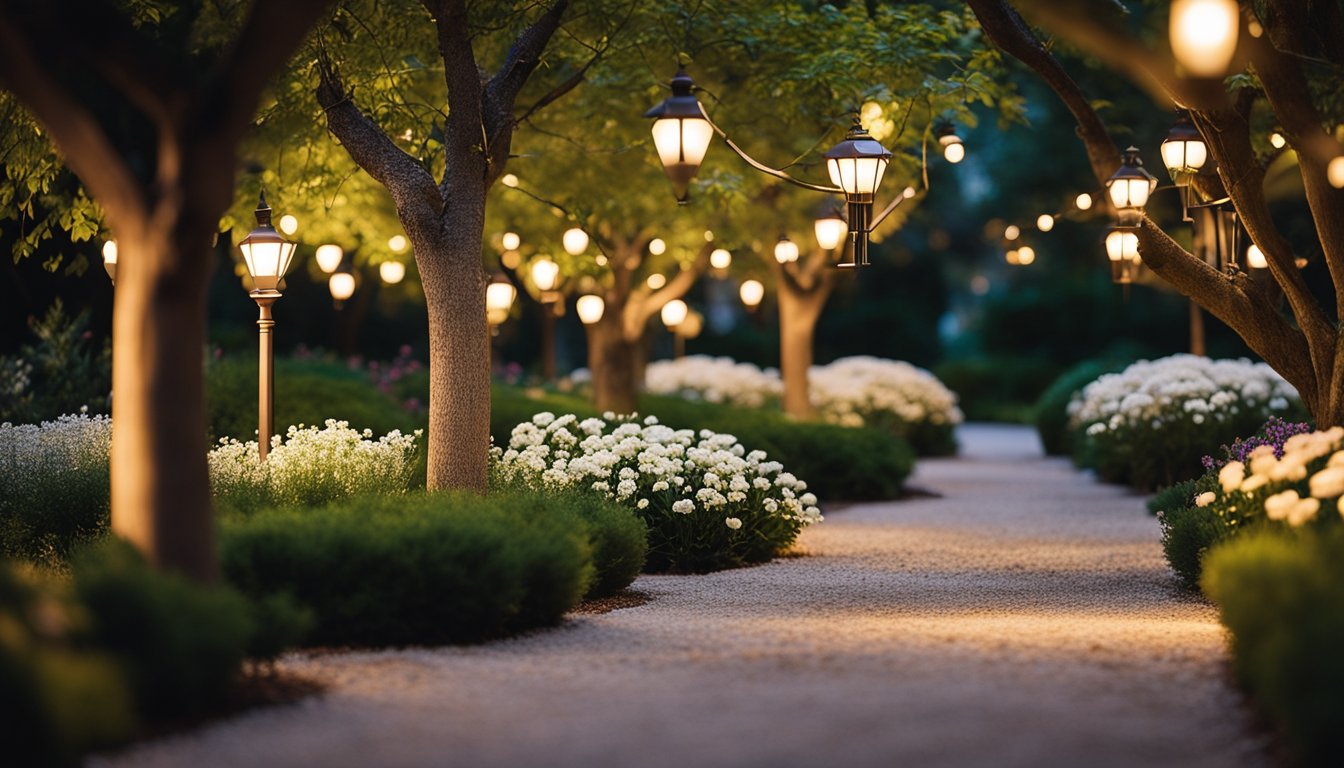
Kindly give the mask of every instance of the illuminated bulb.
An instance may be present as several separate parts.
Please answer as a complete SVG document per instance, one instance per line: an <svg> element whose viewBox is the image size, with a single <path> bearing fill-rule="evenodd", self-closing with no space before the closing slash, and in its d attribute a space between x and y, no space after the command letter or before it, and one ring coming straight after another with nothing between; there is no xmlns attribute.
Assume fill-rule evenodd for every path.
<svg viewBox="0 0 1344 768"><path fill-rule="evenodd" d="M608 264L608 260L606 256L602 254L598 254L595 258L595 264L598 266L605 266Z"/></svg>
<svg viewBox="0 0 1344 768"><path fill-rule="evenodd" d="M350 298L355 290L355 278L351 273L345 272L338 272L331 275L329 279L329 290L332 297L335 301L340 302Z"/></svg>
<svg viewBox="0 0 1344 768"><path fill-rule="evenodd" d="M660 311L660 316L662 321L667 328L673 329L682 324L686 319L689 309L685 302L679 299L674 299L664 304Z"/></svg>
<svg viewBox="0 0 1344 768"><path fill-rule="evenodd" d="M904 198L908 199L913 198L916 194L916 190L913 186L909 186L904 189L902 194Z"/></svg>
<svg viewBox="0 0 1344 768"><path fill-rule="evenodd" d="M496 281L488 284L486 288L486 308L488 313L506 314L512 306L518 290L510 283L506 281Z"/></svg>
<svg viewBox="0 0 1344 768"><path fill-rule="evenodd" d="M1035 256L1034 249L1028 246L1023 246L1018 249L1018 263L1021 265L1028 265L1034 262Z"/></svg>
<svg viewBox="0 0 1344 768"><path fill-rule="evenodd" d="M839 247L843 241L848 231L848 225L845 219L839 217L839 213L832 216L816 219L814 223L814 232L819 246L826 251L830 251Z"/></svg>
<svg viewBox="0 0 1344 768"><path fill-rule="evenodd" d="M578 297L575 307L581 322L586 325L591 325L600 321L604 313L605 303L602 297L591 294Z"/></svg>
<svg viewBox="0 0 1344 768"><path fill-rule="evenodd" d="M552 291L557 287L560 269L559 265L550 259L544 257L531 264L531 275L533 282L540 291L547 292Z"/></svg>
<svg viewBox="0 0 1344 768"><path fill-rule="evenodd" d="M280 218L279 224L279 228L285 235L292 235L297 231L298 225L298 221L296 217L290 214L286 214Z"/></svg>
<svg viewBox="0 0 1344 768"><path fill-rule="evenodd" d="M666 242L660 238L655 238L649 242L648 247L650 254L657 256L663 254L666 250Z"/></svg>
<svg viewBox="0 0 1344 768"><path fill-rule="evenodd" d="M396 284L402 281L406 272L406 266L402 262L396 261L385 261L379 265L379 273L382 280L388 284Z"/></svg>
<svg viewBox="0 0 1344 768"><path fill-rule="evenodd" d="M501 182L507 187L512 188L516 188L519 182L517 176L511 173L508 173L501 177Z"/></svg>
<svg viewBox="0 0 1344 768"><path fill-rule="evenodd" d="M329 274L332 273L339 267L344 255L343 249L339 245L331 244L325 244L320 246L316 249L315 256L317 263L322 271Z"/></svg>
<svg viewBox="0 0 1344 768"><path fill-rule="evenodd" d="M519 235L513 232L505 232L502 237L502 245L505 251L517 250L521 244L521 240Z"/></svg>
<svg viewBox="0 0 1344 768"><path fill-rule="evenodd" d="M406 251L409 244L407 238L402 235L395 235L388 240L388 248L395 254L400 254Z"/></svg>
<svg viewBox="0 0 1344 768"><path fill-rule="evenodd" d="M1010 249L1005 254L1005 259L1008 264L1013 265L1020 265L1020 257L1017 249Z"/></svg>
<svg viewBox="0 0 1344 768"><path fill-rule="evenodd" d="M755 279L744 281L740 287L739 294L744 305L749 308L754 308L760 304L763 299L765 291L764 285Z"/></svg>
<svg viewBox="0 0 1344 768"><path fill-rule="evenodd" d="M1282 149L1286 144L1286 138L1280 133L1276 131L1270 134L1268 138L1270 145L1276 149Z"/></svg>
<svg viewBox="0 0 1344 768"><path fill-rule="evenodd" d="M710 263L713 268L722 270L727 268L731 265L732 259L732 254L726 249L719 248L714 250L710 256Z"/></svg>
<svg viewBox="0 0 1344 768"><path fill-rule="evenodd" d="M1169 31L1172 51L1177 61L1189 75L1197 77L1222 77L1226 72L1234 54L1238 37L1239 11L1237 0L1174 0L1171 5Z"/></svg>
<svg viewBox="0 0 1344 768"><path fill-rule="evenodd" d="M955 164L961 162L965 156L965 146L960 142L948 143L944 148L944 155L947 162Z"/></svg>
<svg viewBox="0 0 1344 768"><path fill-rule="evenodd" d="M712 242L714 239L714 234L711 230L707 229L704 233L704 238L706 242Z"/></svg>
<svg viewBox="0 0 1344 768"><path fill-rule="evenodd" d="M1263 269L1268 267L1267 260L1262 250L1256 244L1251 244L1247 249L1246 256L1247 264L1250 268L1257 269Z"/></svg>
<svg viewBox="0 0 1344 768"><path fill-rule="evenodd" d="M109 240L104 243L101 251L104 262L110 264L116 264L118 257L118 246L116 240Z"/></svg>
<svg viewBox="0 0 1344 768"><path fill-rule="evenodd" d="M1043 214L1038 217L1036 224L1039 230L1043 232L1048 232L1052 230L1056 219L1051 214Z"/></svg>
<svg viewBox="0 0 1344 768"><path fill-rule="evenodd" d="M1004 237L1007 240L1016 240L1020 235L1020 228L1016 225L1009 225L1005 228Z"/></svg>
<svg viewBox="0 0 1344 768"><path fill-rule="evenodd" d="M1137 235L1131 231L1114 229L1106 236L1105 243L1108 259L1114 263L1122 260L1135 261L1139 259Z"/></svg>
<svg viewBox="0 0 1344 768"><path fill-rule="evenodd" d="M581 254L587 249L590 239L586 232L579 228L571 228L564 232L562 239L563 246L567 253L576 256Z"/></svg>
<svg viewBox="0 0 1344 768"><path fill-rule="evenodd" d="M774 247L774 255L777 261L782 264L794 262L799 258L799 251L798 246L786 237L781 237Z"/></svg>
<svg viewBox="0 0 1344 768"><path fill-rule="evenodd" d="M1344 155L1333 158L1329 163L1327 169L1327 177L1330 184L1336 188L1344 188Z"/></svg>
<svg viewBox="0 0 1344 768"><path fill-rule="evenodd" d="M1075 202L1076 207L1080 210L1087 210L1091 208L1093 203L1093 200L1091 195L1087 193L1081 193L1076 197Z"/></svg>
<svg viewBox="0 0 1344 768"><path fill-rule="evenodd" d="M649 276L646 281L646 285L652 290L659 290L666 284L667 280L665 276L659 273L654 273Z"/></svg>

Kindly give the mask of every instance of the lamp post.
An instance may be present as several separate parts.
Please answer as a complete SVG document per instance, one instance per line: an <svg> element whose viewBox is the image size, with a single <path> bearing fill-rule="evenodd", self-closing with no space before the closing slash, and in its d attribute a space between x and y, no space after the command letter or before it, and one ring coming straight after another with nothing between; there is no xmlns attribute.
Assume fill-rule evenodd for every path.
<svg viewBox="0 0 1344 768"><path fill-rule="evenodd" d="M1157 187L1157 179L1144 169L1137 147L1131 146L1123 154L1122 164L1106 182L1107 190L1121 226L1131 227L1137 225L1141 219L1149 196Z"/></svg>
<svg viewBox="0 0 1344 768"><path fill-rule="evenodd" d="M281 296L279 284L288 268L297 244L284 239L271 225L271 208L267 205L263 190L255 214L257 226L241 241L239 246L254 286L250 294L259 307L259 406L258 441L259 460L267 459L272 430L274 377L273 328L275 324L270 308Z"/></svg>

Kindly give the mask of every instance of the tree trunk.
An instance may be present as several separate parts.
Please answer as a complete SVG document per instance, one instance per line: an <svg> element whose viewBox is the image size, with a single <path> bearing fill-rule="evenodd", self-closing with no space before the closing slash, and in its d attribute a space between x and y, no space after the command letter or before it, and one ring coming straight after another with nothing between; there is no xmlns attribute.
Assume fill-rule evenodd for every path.
<svg viewBox="0 0 1344 768"><path fill-rule="evenodd" d="M816 416L810 399L808 372L812 364L815 327L830 291L817 287L810 291L803 291L792 285L788 279L782 276L777 280L780 335L780 356L783 390L783 409L786 414L800 420L810 420Z"/></svg>
<svg viewBox="0 0 1344 768"><path fill-rule="evenodd" d="M601 411L610 411L620 414L634 413L637 409L639 382L636 378L637 342L633 343L626 340L620 313L609 307L599 323L587 326L587 334L589 350L589 367L591 372L596 406Z"/></svg>
<svg viewBox="0 0 1344 768"><path fill-rule="evenodd" d="M119 257L113 316L113 423L111 479L112 531L134 543L156 567L179 572L199 581L213 581L217 575L206 452L202 346L205 335L205 298L210 259L211 231L184 232L187 215L179 210L175 221L161 212L149 221L119 223Z"/></svg>
<svg viewBox="0 0 1344 768"><path fill-rule="evenodd" d="M1205 323L1203 313L1197 302L1192 299L1189 302L1189 319L1190 353L1194 355L1203 356L1207 355L1205 331Z"/></svg>

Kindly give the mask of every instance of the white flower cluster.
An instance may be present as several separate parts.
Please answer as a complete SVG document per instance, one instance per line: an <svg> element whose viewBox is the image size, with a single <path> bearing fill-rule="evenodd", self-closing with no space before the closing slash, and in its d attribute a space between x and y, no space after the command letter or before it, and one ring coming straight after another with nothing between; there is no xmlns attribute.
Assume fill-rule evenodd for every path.
<svg viewBox="0 0 1344 768"><path fill-rule="evenodd" d="M257 442L224 439L208 454L212 488L216 495L265 504L314 503L369 492L399 493L405 490L415 466L416 445L421 429L405 436L396 429L374 441L370 430L356 431L343 421L327 420L324 427L291 426L284 438L274 435L266 462L259 459Z"/></svg>
<svg viewBox="0 0 1344 768"><path fill-rule="evenodd" d="M1273 446L1263 444L1252 451L1246 462L1231 461L1218 471L1218 489L1202 493L1195 501L1199 507L1211 506L1225 517L1236 519L1248 517L1261 509L1266 517L1296 527L1314 519L1326 508L1344 516L1344 437L1344 428L1336 426L1328 430L1291 436L1285 443L1282 458L1276 457Z"/></svg>
<svg viewBox="0 0 1344 768"><path fill-rule="evenodd" d="M645 372L645 388L651 393L746 407L761 407L781 396L783 387L777 370L770 368L764 370L750 363L736 362L730 358L693 355L678 359L649 362Z"/></svg>
<svg viewBox="0 0 1344 768"><path fill-rule="evenodd" d="M103 415L88 416L86 406L79 414L63 415L54 420L35 424L14 425L8 422L0 424L0 491L5 497L0 507L67 482L72 478L100 477L105 481L108 470L112 426L110 417Z"/></svg>
<svg viewBox="0 0 1344 768"><path fill-rule="evenodd" d="M849 426L872 424L891 426L890 421L906 424L929 423L936 425L956 425L964 419L957 405L957 396L930 372L905 362L866 356L855 356L839 359L827 365L812 367L809 372L810 395L813 403L827 421Z"/></svg>
<svg viewBox="0 0 1344 768"><path fill-rule="evenodd" d="M806 485L761 451L747 452L734 436L710 431L673 430L649 416L643 422L610 414L581 421L575 416L541 413L514 428L507 449L495 448L498 470L505 481L522 480L548 488L588 487L645 513L668 512L686 516L699 511L722 519L722 524L735 531L742 527L744 518L771 515L804 527L823 520L814 495L806 491Z"/></svg>
<svg viewBox="0 0 1344 768"><path fill-rule="evenodd" d="M1190 422L1196 425L1225 420L1240 413L1259 413L1261 419L1285 411L1298 396L1296 390L1267 365L1243 359L1218 360L1187 354L1178 354L1150 361L1138 361L1119 373L1105 374L1081 390L1070 403L1068 411L1072 423L1093 437L1126 428L1159 429L1169 424Z"/></svg>

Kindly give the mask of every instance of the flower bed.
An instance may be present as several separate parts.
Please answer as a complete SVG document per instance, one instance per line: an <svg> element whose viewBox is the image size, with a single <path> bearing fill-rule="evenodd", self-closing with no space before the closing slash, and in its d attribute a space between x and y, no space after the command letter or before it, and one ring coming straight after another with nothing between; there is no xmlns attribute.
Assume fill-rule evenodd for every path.
<svg viewBox="0 0 1344 768"><path fill-rule="evenodd" d="M955 452L954 427L964 418L957 404L957 396L929 372L905 362L866 356L856 356L837 360L825 366L814 366L809 373L810 397L825 421L850 426L873 426L886 429L908 440L917 453L924 455L940 455Z"/></svg>
<svg viewBox="0 0 1344 768"><path fill-rule="evenodd" d="M712 357L695 355L672 360L662 360L649 363L645 372L645 388L650 394L673 395L689 399L747 407L758 408L776 402L782 394L783 387L777 369L763 369L749 363L738 363L727 357Z"/></svg>
<svg viewBox="0 0 1344 768"><path fill-rule="evenodd" d="M576 416L541 413L514 428L507 449L496 449L496 470L503 482L522 482L537 488L588 488L630 506L650 528L647 569L701 572L767 561L790 546L804 527L822 520L816 499L802 482L760 451L747 452L734 436L707 431L674 430L649 417L642 422L609 414L580 421Z"/></svg>
<svg viewBox="0 0 1344 768"><path fill-rule="evenodd" d="M1084 437L1075 443L1075 458L1082 465L1095 467L1102 479L1149 489L1197 476L1201 470L1201 459L1211 444L1227 443L1255 429L1270 416L1292 413L1300 409L1296 391L1267 365L1246 360L1216 360L1185 354L1135 363L1118 373L1106 374L1082 389L1069 405L1071 423Z"/></svg>

